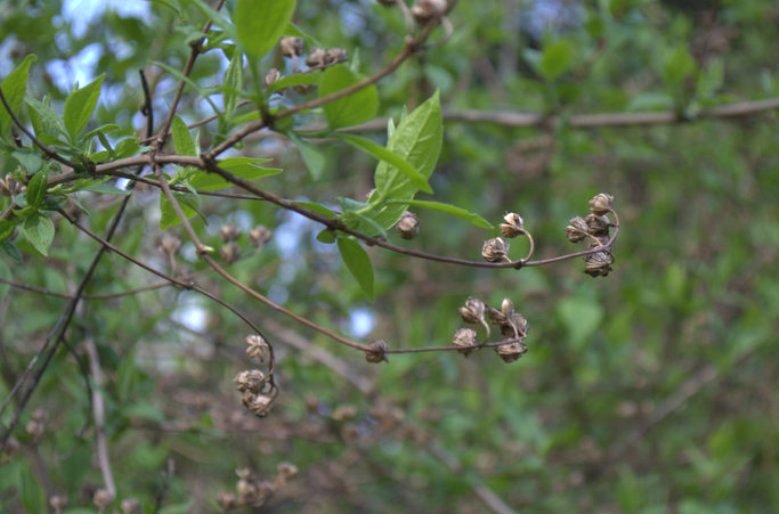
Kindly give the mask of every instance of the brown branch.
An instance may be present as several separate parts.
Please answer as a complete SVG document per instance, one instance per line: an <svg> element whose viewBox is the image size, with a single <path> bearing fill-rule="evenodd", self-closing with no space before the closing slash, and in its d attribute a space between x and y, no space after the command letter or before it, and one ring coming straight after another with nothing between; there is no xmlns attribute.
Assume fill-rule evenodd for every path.
<svg viewBox="0 0 779 514"><path fill-rule="evenodd" d="M172 285L167 281L163 281L119 292L91 295L82 295L82 299L86 301L115 299L120 297L129 296L166 287ZM75 296L70 294L53 291L45 288L14 282L0 277L0 283L8 285L12 288L57 298L72 300Z"/></svg>
<svg viewBox="0 0 779 514"><path fill-rule="evenodd" d="M107 440L105 430L105 405L102 393L103 384L104 382L103 375L96 346L92 338L87 338L84 343L86 352L89 358L90 364L90 368L94 384L91 397L93 417L95 425L96 448L98 464L100 468L106 490L112 499L116 497L116 488L111 467Z"/></svg>

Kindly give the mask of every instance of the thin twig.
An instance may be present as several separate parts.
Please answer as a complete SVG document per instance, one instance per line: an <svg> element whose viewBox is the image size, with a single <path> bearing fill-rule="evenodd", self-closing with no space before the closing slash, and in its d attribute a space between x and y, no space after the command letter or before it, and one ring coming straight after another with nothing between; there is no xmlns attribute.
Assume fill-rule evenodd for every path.
<svg viewBox="0 0 779 514"><path fill-rule="evenodd" d="M95 424L95 430L97 458L106 490L112 499L116 497L116 488L111 467L108 447L105 430L105 403L102 395L103 379L103 375L96 346L92 338L87 338L84 343L86 352L89 357L91 372L94 384L91 396L93 416Z"/></svg>
<svg viewBox="0 0 779 514"><path fill-rule="evenodd" d="M160 281L144 286L117 292L91 295L82 295L82 299L87 301L115 299L121 297L130 296L166 287L172 285L167 281ZM45 288L18 283L0 277L0 283L8 285L12 288L57 298L73 300L74 295L49 290Z"/></svg>

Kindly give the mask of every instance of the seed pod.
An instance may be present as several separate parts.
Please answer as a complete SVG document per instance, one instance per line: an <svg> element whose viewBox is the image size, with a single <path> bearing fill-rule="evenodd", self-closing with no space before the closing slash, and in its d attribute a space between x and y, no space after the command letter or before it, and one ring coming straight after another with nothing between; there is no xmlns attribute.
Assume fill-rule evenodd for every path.
<svg viewBox="0 0 779 514"><path fill-rule="evenodd" d="M379 340L374 342L369 345L371 349L365 353L365 358L367 362L372 363L388 362L388 358L386 356L386 350L388 349L388 345L384 340Z"/></svg>
<svg viewBox="0 0 779 514"><path fill-rule="evenodd" d="M462 318L466 323L481 324L484 322L485 304L480 299L469 297L460 309L460 314Z"/></svg>
<svg viewBox="0 0 779 514"><path fill-rule="evenodd" d="M325 64L330 65L346 61L347 59L347 53L345 49L341 48L330 48L325 51Z"/></svg>
<svg viewBox="0 0 779 514"><path fill-rule="evenodd" d="M504 223L500 223L500 230L503 237L512 238L526 234L522 217L516 213L511 212L504 215Z"/></svg>
<svg viewBox="0 0 779 514"><path fill-rule="evenodd" d="M268 415L272 406L274 400L273 396L266 394L256 394L250 390L243 393L242 402L247 409L258 417L264 417Z"/></svg>
<svg viewBox="0 0 779 514"><path fill-rule="evenodd" d="M527 329L528 323L526 318L517 312L512 312L511 314L504 323L500 324L501 333L506 337L525 337L527 334Z"/></svg>
<svg viewBox="0 0 779 514"><path fill-rule="evenodd" d="M113 496L106 489L100 488L94 492L92 500L94 505L99 509L102 510L109 506L113 500Z"/></svg>
<svg viewBox="0 0 779 514"><path fill-rule="evenodd" d="M502 238L499 237L486 240L483 245L481 256L488 262L501 262L507 260L507 255L509 247L508 243Z"/></svg>
<svg viewBox="0 0 779 514"><path fill-rule="evenodd" d="M419 0L411 9L412 15L417 23L424 25L434 18L439 17L446 13L447 4L446 0Z"/></svg>
<svg viewBox="0 0 779 514"><path fill-rule="evenodd" d="M243 393L247 392L258 393L262 390L268 379L262 371L255 369L250 370L246 370L239 373L234 379L238 391Z"/></svg>
<svg viewBox="0 0 779 514"><path fill-rule="evenodd" d="M280 46L282 54L286 57L295 57L301 55L304 47L304 40L301 38L291 36L287 36L282 38L280 42Z"/></svg>
<svg viewBox="0 0 779 514"><path fill-rule="evenodd" d="M591 213L587 215L584 219L588 227L588 233L594 236L599 237L608 236L611 225L610 219L605 215L599 215Z"/></svg>
<svg viewBox="0 0 779 514"><path fill-rule="evenodd" d="M272 231L263 225L259 225L250 230L249 234L250 240L255 247L260 248L271 239L272 235Z"/></svg>
<svg viewBox="0 0 779 514"><path fill-rule="evenodd" d="M605 193L599 193L590 200L589 203L591 213L598 215L602 215L607 213L613 209L613 202L614 198L612 195Z"/></svg>
<svg viewBox="0 0 779 514"><path fill-rule="evenodd" d="M159 242L158 247L159 251L168 256L171 257L175 256L178 252L181 246L181 240L174 236L167 234L163 234Z"/></svg>
<svg viewBox="0 0 779 514"><path fill-rule="evenodd" d="M220 508L224 511L228 511L233 509L238 506L238 499L234 494L222 491L218 496L216 502Z"/></svg>
<svg viewBox="0 0 779 514"><path fill-rule="evenodd" d="M408 240L414 239L419 231L419 220L414 214L409 211L406 211L398 222L395 227L401 238Z"/></svg>
<svg viewBox="0 0 779 514"><path fill-rule="evenodd" d="M326 51L321 48L315 48L310 51L308 58L306 60L306 64L310 67L318 67L326 65Z"/></svg>
<svg viewBox="0 0 779 514"><path fill-rule="evenodd" d="M240 247L233 241L231 241L221 247L220 254L222 259L225 263L229 265L236 261L239 257L240 253Z"/></svg>
<svg viewBox="0 0 779 514"><path fill-rule="evenodd" d="M585 239L589 230L588 225L584 218L577 216L570 219L568 225L565 230L567 239L574 244Z"/></svg>
<svg viewBox="0 0 779 514"><path fill-rule="evenodd" d="M452 343L456 346L463 348L458 351L466 357L474 350L474 347L477 343L477 334L475 330L468 328L460 328L455 332Z"/></svg>
<svg viewBox="0 0 779 514"><path fill-rule="evenodd" d="M495 347L495 351L505 363L510 363L517 360L527 352L527 345L520 342L514 342L501 345Z"/></svg>
<svg viewBox="0 0 779 514"><path fill-rule="evenodd" d="M264 78L264 82L266 86L269 86L277 81L281 76L280 71L276 68L271 68L267 73Z"/></svg>
<svg viewBox="0 0 779 514"><path fill-rule="evenodd" d="M68 503L68 498L63 495L54 495L49 498L49 505L55 513L55 514L59 514L63 512Z"/></svg>
<svg viewBox="0 0 779 514"><path fill-rule="evenodd" d="M293 477L298 474L299 471L297 466L291 463L282 462L277 465L277 472L279 476L286 480Z"/></svg>
<svg viewBox="0 0 779 514"><path fill-rule="evenodd" d="M257 358L260 363L264 363L266 357L270 352L270 347L266 340L261 335L253 334L245 337L245 343L247 346L246 353L249 358Z"/></svg>
<svg viewBox="0 0 779 514"><path fill-rule="evenodd" d="M614 261L613 255L608 251L601 251L585 256L585 273L593 277L606 276L612 271L612 265Z"/></svg>
<svg viewBox="0 0 779 514"><path fill-rule="evenodd" d="M141 510L140 509L140 502L136 499L132 498L128 498L121 501L121 508L122 514L140 514Z"/></svg>
<svg viewBox="0 0 779 514"><path fill-rule="evenodd" d="M223 242L227 242L236 240L238 238L239 234L238 228L233 224L223 224L220 229L220 236Z"/></svg>

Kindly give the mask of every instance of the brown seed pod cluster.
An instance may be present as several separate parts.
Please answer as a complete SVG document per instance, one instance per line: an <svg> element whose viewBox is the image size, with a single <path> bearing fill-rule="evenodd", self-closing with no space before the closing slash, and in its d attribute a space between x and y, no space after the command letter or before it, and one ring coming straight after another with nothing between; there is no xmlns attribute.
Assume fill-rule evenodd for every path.
<svg viewBox="0 0 779 514"><path fill-rule="evenodd" d="M239 240L241 233L236 225L227 223L221 226L219 232L222 243L220 250L220 255L223 261L228 265L237 261L241 256L241 247ZM258 225L249 231L248 235L250 244L260 251L271 238L273 234L271 230L263 225Z"/></svg>
<svg viewBox="0 0 779 514"><path fill-rule="evenodd" d="M584 257L585 265L585 273L593 277L606 276L611 272L614 259L611 246L606 249L605 245L609 242L611 235L611 229L617 227L609 215L616 217L614 209L614 197L606 193L599 193L589 201L589 212L585 217L577 216L571 219L565 229L566 236L569 241L575 243L583 242L590 249L600 248L599 250Z"/></svg>
<svg viewBox="0 0 779 514"><path fill-rule="evenodd" d="M278 389L273 382L272 373L266 373L258 369L250 369L239 372L234 379L237 389L241 394L244 407L258 417L263 417L267 416L278 394ZM262 365L266 360L270 361L272 356L272 349L265 339L261 335L253 334L245 338L247 356L251 359L255 359Z"/></svg>
<svg viewBox="0 0 779 514"><path fill-rule="evenodd" d="M259 475L248 468L241 468L236 470L237 479L234 493L223 491L217 497L216 502L223 511L228 511L247 506L257 508L263 506L271 497L275 493L286 485L288 481L298 474L298 468L294 464L283 462L277 465L276 475L270 480L262 480Z"/></svg>
<svg viewBox="0 0 779 514"><path fill-rule="evenodd" d="M511 363L527 352L527 346L523 341L527 335L528 325L527 319L514 309L513 302L507 298L502 301L500 310L487 305L480 299L471 297L467 299L459 312L464 322L472 324L478 324L484 327L486 336L490 336L490 324L499 328L501 333L508 341L494 346L496 352L504 362ZM453 345L460 348L459 352L467 357L471 352L483 346L487 343L479 343L477 339L477 332L469 328L460 328L454 333Z"/></svg>

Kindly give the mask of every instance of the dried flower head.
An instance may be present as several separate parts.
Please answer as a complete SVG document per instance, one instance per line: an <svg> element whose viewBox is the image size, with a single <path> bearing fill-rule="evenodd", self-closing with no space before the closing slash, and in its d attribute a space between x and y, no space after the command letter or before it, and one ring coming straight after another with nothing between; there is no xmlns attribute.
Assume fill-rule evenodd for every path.
<svg viewBox="0 0 779 514"><path fill-rule="evenodd" d="M249 358L257 358L261 364L263 363L270 352L270 348L268 343L261 335L255 334L251 334L245 338L246 349L246 353Z"/></svg>
<svg viewBox="0 0 779 514"><path fill-rule="evenodd" d="M223 224L220 229L220 236L223 242L227 242L236 240L238 238L239 234L238 228L233 224Z"/></svg>
<svg viewBox="0 0 779 514"><path fill-rule="evenodd" d="M613 255L608 251L604 250L585 256L585 273L593 277L606 276L612 271L612 265L614 261Z"/></svg>
<svg viewBox="0 0 779 514"><path fill-rule="evenodd" d="M68 504L68 500L67 496L61 495L54 495L49 498L49 505L56 514L62 513L67 505Z"/></svg>
<svg viewBox="0 0 779 514"><path fill-rule="evenodd" d="M324 66L326 62L326 50L321 48L313 48L309 53L306 63L309 67L315 67Z"/></svg>
<svg viewBox="0 0 779 514"><path fill-rule="evenodd" d="M374 363L388 362L388 359L386 355L386 352L388 348L388 344L382 340L377 340L369 345L370 350L365 352L365 358L367 362Z"/></svg>
<svg viewBox="0 0 779 514"><path fill-rule="evenodd" d="M234 379L238 391L243 392L260 393L263 389L268 379L262 371L254 369L252 370L246 370L239 373Z"/></svg>
<svg viewBox="0 0 779 514"><path fill-rule="evenodd" d="M447 5L446 0L418 0L416 4L412 7L411 12L416 22L422 25L427 23L433 19L441 16L446 13Z"/></svg>
<svg viewBox="0 0 779 514"><path fill-rule="evenodd" d="M517 360L527 352L527 345L521 342L514 342L505 344L494 347L495 351L505 363L510 363Z"/></svg>
<svg viewBox="0 0 779 514"><path fill-rule="evenodd" d="M114 498L107 490L103 488L99 488L94 492L92 500L94 505L99 509L102 510L109 506L112 502Z"/></svg>
<svg viewBox="0 0 779 514"><path fill-rule="evenodd" d="M610 219L605 215L599 215L592 213L587 215L584 219L588 227L588 233L597 237L608 236L610 227L612 226Z"/></svg>
<svg viewBox="0 0 779 514"><path fill-rule="evenodd" d="M127 498L121 501L121 508L122 514L141 514L141 509L140 502L136 499L132 498Z"/></svg>
<svg viewBox="0 0 779 514"><path fill-rule="evenodd" d="M250 390L243 393L242 400L243 405L251 412L258 417L264 417L268 415L276 396L269 394L256 394Z"/></svg>
<svg viewBox="0 0 779 514"><path fill-rule="evenodd" d="M521 338L526 336L528 323L526 318L517 312L512 312L505 322L500 325L501 334L507 337L517 337Z"/></svg>
<svg viewBox="0 0 779 514"><path fill-rule="evenodd" d="M172 236L166 233L167 234L163 234L159 241L158 248L162 253L170 257L175 256L178 252L182 244L180 239L174 236Z"/></svg>
<svg viewBox="0 0 779 514"><path fill-rule="evenodd" d="M234 509L238 506L238 499L234 494L222 491L218 496L216 501L218 506L224 511L228 511Z"/></svg>
<svg viewBox="0 0 779 514"><path fill-rule="evenodd" d="M587 223L584 218L577 216L570 219L568 225L565 230L567 239L573 243L579 242L587 238L589 228Z"/></svg>
<svg viewBox="0 0 779 514"><path fill-rule="evenodd" d="M480 324L485 327L485 329L489 336L489 326L486 322L484 317L486 308L486 305L480 299L469 297L460 309L460 314L465 323Z"/></svg>
<svg viewBox="0 0 779 514"><path fill-rule="evenodd" d="M591 213L598 215L602 215L607 213L613 209L613 204L614 198L612 195L605 193L600 193L595 196L589 201L589 205Z"/></svg>
<svg viewBox="0 0 779 514"><path fill-rule="evenodd" d="M286 57L292 57L299 56L302 54L304 46L304 40L301 38L290 36L286 36L288 37L283 37L280 41L280 46L282 54Z"/></svg>
<svg viewBox="0 0 779 514"><path fill-rule="evenodd" d="M271 239L272 235L272 231L263 225L259 225L250 230L249 234L250 240L253 246L260 248Z"/></svg>
<svg viewBox="0 0 779 514"><path fill-rule="evenodd" d="M470 328L460 328L455 332L452 343L457 346L462 348L458 351L466 357L473 351L475 346L477 343L477 335L476 331Z"/></svg>
<svg viewBox="0 0 779 514"><path fill-rule="evenodd" d="M401 238L410 240L415 238L419 231L419 221L416 215L415 215L409 211L405 211L395 227Z"/></svg>
<svg viewBox="0 0 779 514"><path fill-rule="evenodd" d="M276 68L271 68L266 74L264 78L264 82L266 86L269 86L277 81L281 76L280 71Z"/></svg>
<svg viewBox="0 0 779 514"><path fill-rule="evenodd" d="M230 241L222 246L220 250L220 254L223 261L228 265L233 263L239 258L240 254L240 248L236 242Z"/></svg>
<svg viewBox="0 0 779 514"><path fill-rule="evenodd" d="M328 65L336 64L347 60L347 53L345 49L341 48L330 48L325 51L325 64Z"/></svg>
<svg viewBox="0 0 779 514"><path fill-rule="evenodd" d="M526 234L522 217L516 213L511 212L504 215L504 222L500 224L500 230L503 237L512 238Z"/></svg>
<svg viewBox="0 0 779 514"><path fill-rule="evenodd" d="M504 239L499 237L495 238L489 239L484 242L481 254L484 259L489 262L500 262L508 260L507 253L508 253L509 245Z"/></svg>

